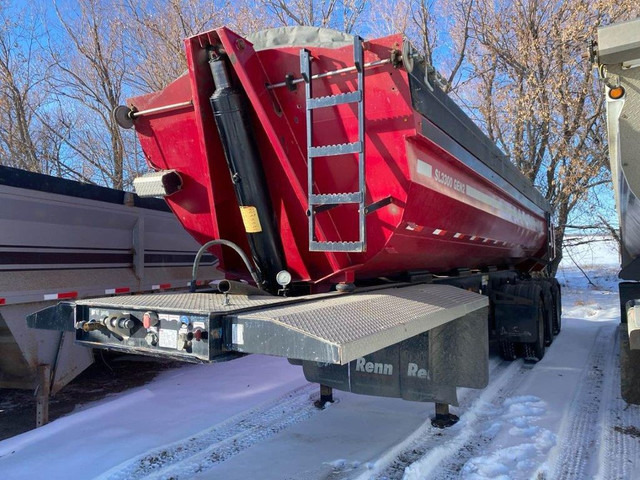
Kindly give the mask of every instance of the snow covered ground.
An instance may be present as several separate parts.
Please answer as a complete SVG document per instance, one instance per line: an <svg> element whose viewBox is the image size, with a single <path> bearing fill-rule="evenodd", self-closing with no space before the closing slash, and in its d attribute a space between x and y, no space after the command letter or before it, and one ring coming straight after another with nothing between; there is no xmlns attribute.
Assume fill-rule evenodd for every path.
<svg viewBox="0 0 640 480"><path fill-rule="evenodd" d="M286 360L254 355L230 362L201 366L186 366L162 373L151 383L89 405L42 428L0 442L0 479L228 479L541 479L640 479L640 407L626 405L619 397L618 336L617 253L611 242L601 241L591 245L572 248L557 277L563 285L563 329L542 361L532 366L521 361L505 362L492 352L490 360L490 385L484 390L461 389L458 425L441 431L430 425L434 405L334 392L338 401L324 410L316 410L311 403L318 395L317 387L306 382L299 367L289 365ZM573 262L585 271L589 281Z"/></svg>

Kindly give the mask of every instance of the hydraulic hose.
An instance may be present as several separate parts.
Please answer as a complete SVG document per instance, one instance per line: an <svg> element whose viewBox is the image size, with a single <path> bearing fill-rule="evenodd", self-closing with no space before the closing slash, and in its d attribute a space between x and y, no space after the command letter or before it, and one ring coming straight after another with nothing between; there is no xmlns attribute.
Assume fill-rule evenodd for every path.
<svg viewBox="0 0 640 480"><path fill-rule="evenodd" d="M261 285L262 281L260 273L252 263L242 249L236 244L230 241L222 239L216 239L208 242L201 246L195 257L192 269L192 277L190 287L190 292L195 292L196 286L197 274L201 258L209 247L217 245L223 245L232 248L240 256L251 275L258 288L262 289Z"/></svg>

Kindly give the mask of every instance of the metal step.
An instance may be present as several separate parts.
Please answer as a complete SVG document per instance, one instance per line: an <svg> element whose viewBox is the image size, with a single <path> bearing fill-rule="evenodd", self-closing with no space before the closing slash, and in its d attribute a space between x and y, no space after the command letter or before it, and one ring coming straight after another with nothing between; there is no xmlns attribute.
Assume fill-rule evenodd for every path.
<svg viewBox="0 0 640 480"><path fill-rule="evenodd" d="M362 142L357 142L324 146L308 147L308 156L312 158L330 156L342 155L346 154L359 153L362 151Z"/></svg>
<svg viewBox="0 0 640 480"><path fill-rule="evenodd" d="M309 109L323 108L327 107L336 106L341 104L356 103L360 102L362 98L362 92L358 91L346 93L308 99L307 105Z"/></svg>
<svg viewBox="0 0 640 480"><path fill-rule="evenodd" d="M319 251L342 252L362 252L366 251L366 245L362 242L351 242L347 241L341 242L331 242L311 241L309 249L311 251Z"/></svg>
<svg viewBox="0 0 640 480"><path fill-rule="evenodd" d="M488 297L451 286L430 284L386 289L358 294L336 296L322 300L231 315L232 335L230 348L241 352L265 354L318 362L343 365L464 316L472 314L488 306Z"/></svg>
<svg viewBox="0 0 640 480"><path fill-rule="evenodd" d="M362 200L362 192L351 192L349 193L323 194L312 194L310 197L310 205L332 205L343 204L360 203Z"/></svg>

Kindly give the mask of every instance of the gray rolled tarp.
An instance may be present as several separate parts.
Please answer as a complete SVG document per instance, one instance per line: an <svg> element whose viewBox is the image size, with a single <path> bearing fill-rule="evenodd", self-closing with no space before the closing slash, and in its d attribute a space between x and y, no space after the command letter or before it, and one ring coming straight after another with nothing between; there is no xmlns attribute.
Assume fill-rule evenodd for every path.
<svg viewBox="0 0 640 480"><path fill-rule="evenodd" d="M258 51L272 48L298 46L308 46L324 48L339 48L353 45L354 37L351 35L331 29L306 26L296 26L294 27L282 27L264 30L258 32L247 36L246 39L253 44L254 51Z"/></svg>

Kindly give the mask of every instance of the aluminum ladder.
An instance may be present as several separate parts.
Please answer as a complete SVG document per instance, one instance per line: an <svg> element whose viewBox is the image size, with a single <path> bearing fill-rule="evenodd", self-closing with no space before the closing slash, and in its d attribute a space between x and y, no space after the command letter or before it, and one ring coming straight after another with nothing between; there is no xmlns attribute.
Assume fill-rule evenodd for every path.
<svg viewBox="0 0 640 480"><path fill-rule="evenodd" d="M357 74L357 90L351 92L313 98L312 79L324 77L336 72L329 72L313 75L311 71L311 58L310 51L304 48L300 52L301 74L305 83L306 103L308 192L309 240L309 251L355 252L366 252L366 221L365 199L366 195L365 174L364 102L364 56L362 38L354 36L354 63ZM335 107L336 105L358 103L358 142L321 146L313 146L313 110L320 108ZM345 193L324 194L314 193L313 159L317 157L324 157L342 155L346 154L358 154L358 191ZM358 204L359 241L342 241L336 242L318 241L315 232L315 215L321 211L345 204Z"/></svg>

